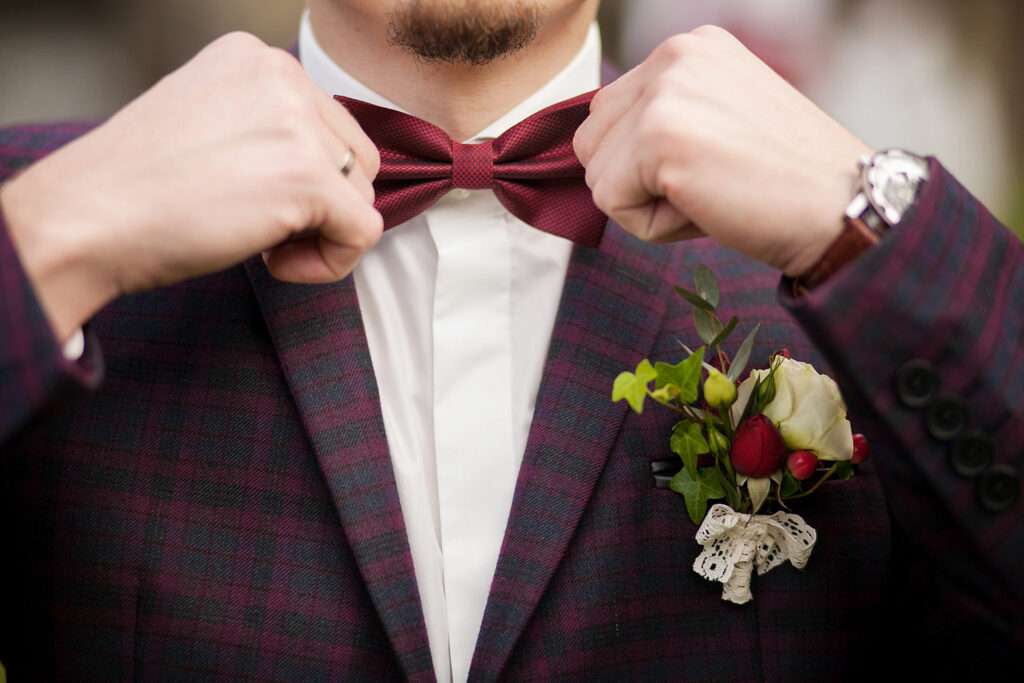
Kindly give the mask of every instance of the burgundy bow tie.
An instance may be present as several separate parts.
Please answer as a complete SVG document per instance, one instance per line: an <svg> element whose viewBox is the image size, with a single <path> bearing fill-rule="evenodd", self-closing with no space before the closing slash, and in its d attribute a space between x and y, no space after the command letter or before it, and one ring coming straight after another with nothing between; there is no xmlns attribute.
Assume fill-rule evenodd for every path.
<svg viewBox="0 0 1024 683"><path fill-rule="evenodd" d="M588 115L590 102L596 90L551 106L523 120L495 139L475 144L463 144L453 140L441 129L416 117L342 96L334 98L345 105L380 151L381 169L374 182L376 197L375 205L384 218L385 229L398 225L427 209L452 188L479 189L490 188L504 207L527 224L592 248L599 244L607 219L593 203L591 192L585 182L585 172L572 148L573 134Z"/></svg>

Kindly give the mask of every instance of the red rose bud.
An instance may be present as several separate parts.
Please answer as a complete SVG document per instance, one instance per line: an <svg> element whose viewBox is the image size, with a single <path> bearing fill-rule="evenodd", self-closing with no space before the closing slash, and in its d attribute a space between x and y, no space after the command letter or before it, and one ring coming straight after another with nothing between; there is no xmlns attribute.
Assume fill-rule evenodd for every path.
<svg viewBox="0 0 1024 683"><path fill-rule="evenodd" d="M739 425L735 433L731 449L731 461L737 473L753 478L763 478L769 476L781 467L787 451L780 434L771 421L763 415L758 414L751 417Z"/></svg>
<svg viewBox="0 0 1024 683"><path fill-rule="evenodd" d="M818 458L812 451L802 450L790 453L787 459L787 468L792 476L797 480L803 481L811 477L815 471L818 462Z"/></svg>
<svg viewBox="0 0 1024 683"><path fill-rule="evenodd" d="M868 441L864 434L853 434L853 450L851 462L856 465L860 464L867 459L870 451Z"/></svg>
<svg viewBox="0 0 1024 683"><path fill-rule="evenodd" d="M775 355L777 355L787 359L791 359L791 352L786 346L777 351Z"/></svg>

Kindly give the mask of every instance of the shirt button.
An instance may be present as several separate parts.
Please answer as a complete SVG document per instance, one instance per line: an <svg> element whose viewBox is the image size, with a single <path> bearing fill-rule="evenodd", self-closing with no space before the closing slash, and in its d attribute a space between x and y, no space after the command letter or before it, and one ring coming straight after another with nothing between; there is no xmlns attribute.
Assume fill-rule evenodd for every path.
<svg viewBox="0 0 1024 683"><path fill-rule="evenodd" d="M995 447L992 438L980 431L971 431L958 438L951 448L950 455L950 465L959 476L972 479L982 473L994 461Z"/></svg>
<svg viewBox="0 0 1024 683"><path fill-rule="evenodd" d="M897 392L900 399L908 408L920 408L928 405L935 396L939 389L939 377L933 365L928 361L921 359L914 359L903 365L897 375Z"/></svg>
<svg viewBox="0 0 1024 683"><path fill-rule="evenodd" d="M463 188L453 188L449 193L450 197L456 200L463 200L467 199L470 195L470 190Z"/></svg>
<svg viewBox="0 0 1024 683"><path fill-rule="evenodd" d="M1020 482L1015 469L1008 465L992 465L978 480L978 493L979 501L983 508L991 512L1001 512L1011 508L1020 496Z"/></svg>
<svg viewBox="0 0 1024 683"><path fill-rule="evenodd" d="M928 432L936 439L942 441L950 441L957 438L966 430L969 419L969 413L965 402L957 396L947 395L937 399L929 406L926 421Z"/></svg>

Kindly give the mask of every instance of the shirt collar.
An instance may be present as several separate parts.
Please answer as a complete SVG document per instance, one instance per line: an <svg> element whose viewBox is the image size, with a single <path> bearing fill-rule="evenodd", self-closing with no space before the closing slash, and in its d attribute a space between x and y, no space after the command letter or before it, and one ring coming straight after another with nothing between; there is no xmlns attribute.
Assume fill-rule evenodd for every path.
<svg viewBox="0 0 1024 683"><path fill-rule="evenodd" d="M478 133L464 142L468 143L496 137L520 121L548 106L596 88L600 85L601 53L600 33L596 21L590 27L583 45L570 62L547 83ZM408 113L346 72L328 56L315 38L307 10L302 14L298 47L301 61L306 72L319 87L330 95L342 95Z"/></svg>

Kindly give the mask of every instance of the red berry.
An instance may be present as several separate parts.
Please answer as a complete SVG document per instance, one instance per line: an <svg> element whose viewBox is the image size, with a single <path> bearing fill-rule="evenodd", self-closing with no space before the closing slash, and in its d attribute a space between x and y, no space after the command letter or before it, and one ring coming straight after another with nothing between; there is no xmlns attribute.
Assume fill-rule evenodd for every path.
<svg viewBox="0 0 1024 683"><path fill-rule="evenodd" d="M776 355L780 356L787 359L791 359L792 356L788 347L784 347L776 352Z"/></svg>
<svg viewBox="0 0 1024 683"><path fill-rule="evenodd" d="M787 467L792 476L797 480L802 481L811 477L815 471L818 462L818 458L812 451L802 450L790 453L787 459Z"/></svg>
<svg viewBox="0 0 1024 683"><path fill-rule="evenodd" d="M763 415L759 414L751 417L739 425L735 433L731 448L731 461L737 473L753 478L761 478L768 477L782 466L786 453L786 448L778 431L772 422Z"/></svg>
<svg viewBox="0 0 1024 683"><path fill-rule="evenodd" d="M853 453L851 461L855 465L860 464L867 459L870 451L868 441L864 434L853 434Z"/></svg>

